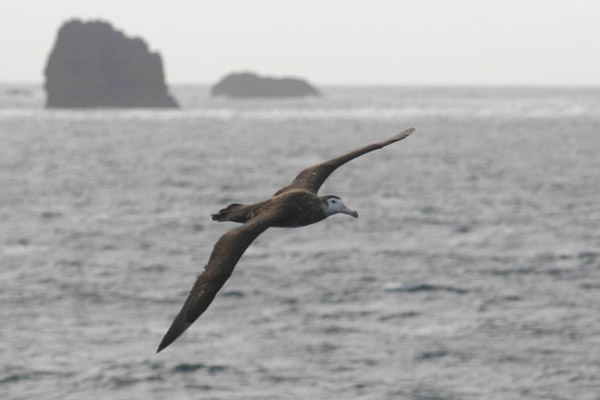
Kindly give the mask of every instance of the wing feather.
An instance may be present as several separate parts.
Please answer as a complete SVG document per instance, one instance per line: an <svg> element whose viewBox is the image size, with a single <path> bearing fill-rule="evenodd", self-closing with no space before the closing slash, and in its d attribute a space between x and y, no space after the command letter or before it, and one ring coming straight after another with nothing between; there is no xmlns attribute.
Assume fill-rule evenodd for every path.
<svg viewBox="0 0 600 400"><path fill-rule="evenodd" d="M264 215L260 215L249 221L240 227L224 234L215 244L208 262L203 271L196 280L181 310L175 318L156 351L159 352L169 345L185 332L188 327L208 308L217 293L231 275L237 263L245 251L256 238L278 220L276 212Z"/></svg>
<svg viewBox="0 0 600 400"><path fill-rule="evenodd" d="M415 128L410 128L395 135L386 140L368 145L355 150L343 155L313 166L306 168L299 173L291 184L281 189L275 193L275 196L290 190L299 189L307 190L316 194L321 186L331 173L344 164L358 157L370 152L384 147L401 140L407 137L415 131Z"/></svg>

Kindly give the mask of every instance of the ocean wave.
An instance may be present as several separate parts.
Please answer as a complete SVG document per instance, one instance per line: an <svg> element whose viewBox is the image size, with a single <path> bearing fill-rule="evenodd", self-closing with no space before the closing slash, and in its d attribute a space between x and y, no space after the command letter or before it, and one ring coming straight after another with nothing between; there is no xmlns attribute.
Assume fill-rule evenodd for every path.
<svg viewBox="0 0 600 400"><path fill-rule="evenodd" d="M4 384L8 384L15 383L28 380L35 380L50 376L63 377L71 376L73 374L62 373L51 371L24 371L26 372L13 373L0 377L0 385Z"/></svg>
<svg viewBox="0 0 600 400"><path fill-rule="evenodd" d="M204 370L210 374L215 374L226 371L228 368L222 365L207 365L203 363L180 363L173 367L172 371L176 373L189 373L194 372L198 370Z"/></svg>
<svg viewBox="0 0 600 400"><path fill-rule="evenodd" d="M456 287L424 283L389 283L384 286L384 290L388 292L406 292L410 293L419 292L428 292L439 291L452 293L459 294L465 294L469 292L468 290Z"/></svg>

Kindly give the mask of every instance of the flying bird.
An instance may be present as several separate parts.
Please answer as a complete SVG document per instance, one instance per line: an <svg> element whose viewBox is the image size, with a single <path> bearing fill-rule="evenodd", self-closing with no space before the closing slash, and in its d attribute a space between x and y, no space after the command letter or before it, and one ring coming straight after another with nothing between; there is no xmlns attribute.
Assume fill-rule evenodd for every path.
<svg viewBox="0 0 600 400"><path fill-rule="evenodd" d="M367 153L384 147L408 137L416 129L410 128L383 141L371 144L324 162L302 170L291 183L278 191L268 200L249 205L234 203L212 215L212 219L219 222L226 221L237 222L243 225L222 235L215 245L203 271L198 277L181 309L163 338L157 350L159 352L176 340L209 306L217 293L231 275L234 268L244 252L259 235L270 227L300 227L315 223L337 213L346 214L358 219L358 212L347 207L339 196L332 195L318 196L317 192L328 176L339 167L352 160Z"/></svg>

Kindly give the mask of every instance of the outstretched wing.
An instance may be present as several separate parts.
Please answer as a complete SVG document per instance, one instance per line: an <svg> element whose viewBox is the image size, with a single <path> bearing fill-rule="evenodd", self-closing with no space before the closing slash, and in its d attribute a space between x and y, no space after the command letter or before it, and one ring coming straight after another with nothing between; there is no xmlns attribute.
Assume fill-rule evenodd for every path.
<svg viewBox="0 0 600 400"><path fill-rule="evenodd" d="M273 224L279 217L277 213L270 213L257 216L240 227L224 234L215 244L208 262L203 271L198 277L191 290L180 312L175 318L156 351L159 352L178 338L209 306L217 293L231 275L236 264L250 244L263 232Z"/></svg>
<svg viewBox="0 0 600 400"><path fill-rule="evenodd" d="M338 157L307 168L300 172L291 184L281 189L275 193L275 196L290 190L297 189L302 189L307 190L316 194L321 186L331 173L344 164L362 155L384 147L401 140L407 137L415 131L415 128L410 128L400 133L399 133L384 141L368 145Z"/></svg>

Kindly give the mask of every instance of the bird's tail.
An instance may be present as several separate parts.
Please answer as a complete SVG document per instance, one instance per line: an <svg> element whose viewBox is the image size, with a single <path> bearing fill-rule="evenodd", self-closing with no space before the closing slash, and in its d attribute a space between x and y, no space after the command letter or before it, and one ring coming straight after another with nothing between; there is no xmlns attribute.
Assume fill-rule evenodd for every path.
<svg viewBox="0 0 600 400"><path fill-rule="evenodd" d="M226 221L239 222L244 223L247 219L245 212L241 212L246 206L238 203L234 203L222 209L217 213L211 215L212 220L221 222Z"/></svg>

